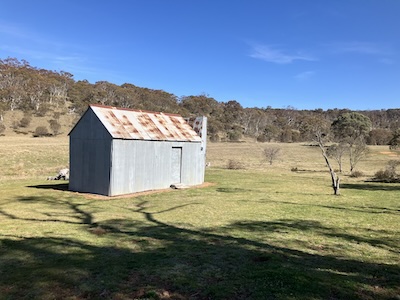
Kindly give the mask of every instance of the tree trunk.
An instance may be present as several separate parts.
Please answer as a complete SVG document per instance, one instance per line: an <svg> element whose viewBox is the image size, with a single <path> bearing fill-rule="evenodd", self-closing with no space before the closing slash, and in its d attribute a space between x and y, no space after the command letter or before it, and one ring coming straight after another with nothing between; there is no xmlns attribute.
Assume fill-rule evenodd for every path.
<svg viewBox="0 0 400 300"><path fill-rule="evenodd" d="M333 185L334 195L340 195L340 178L338 177L336 177L336 180L335 180Z"/></svg>
<svg viewBox="0 0 400 300"><path fill-rule="evenodd" d="M322 154L325 160L330 172L332 182L332 186L334 193L334 195L340 195L340 179L335 172L331 165L323 143L319 138L318 143L318 144L322 152Z"/></svg>

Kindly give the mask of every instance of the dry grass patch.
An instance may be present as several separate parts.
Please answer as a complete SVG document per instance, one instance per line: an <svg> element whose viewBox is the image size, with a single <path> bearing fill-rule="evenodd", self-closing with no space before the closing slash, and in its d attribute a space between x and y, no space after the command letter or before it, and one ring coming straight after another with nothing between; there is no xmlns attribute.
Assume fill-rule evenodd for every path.
<svg viewBox="0 0 400 300"><path fill-rule="evenodd" d="M0 138L0 164L3 166L0 169L0 179L5 179L12 178L16 179L31 178L45 178L50 175L55 175L61 168L65 168L68 164L69 157L68 154L69 148L68 137L64 136L56 137L49 137L35 138L27 136L4 136Z"/></svg>

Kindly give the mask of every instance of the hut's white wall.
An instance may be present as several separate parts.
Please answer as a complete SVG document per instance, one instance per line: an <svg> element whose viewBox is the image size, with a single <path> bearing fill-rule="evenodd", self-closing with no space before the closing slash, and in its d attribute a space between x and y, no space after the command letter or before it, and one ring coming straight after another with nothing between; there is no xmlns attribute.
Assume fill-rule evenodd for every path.
<svg viewBox="0 0 400 300"><path fill-rule="evenodd" d="M177 170L176 162L173 157L173 148L182 148L181 157L180 176L182 185L197 185L204 182L205 160L204 149L200 142L178 142L156 141L130 140L121 140L117 139L112 141L112 159L111 176L109 194L110 196L150 190L168 188L171 184L176 183L174 179L173 172Z"/></svg>
<svg viewBox="0 0 400 300"><path fill-rule="evenodd" d="M92 111L88 109L70 133L70 172L69 189L73 191L84 192L107 195L109 194L110 178L110 166L111 146L112 140L111 136Z"/></svg>

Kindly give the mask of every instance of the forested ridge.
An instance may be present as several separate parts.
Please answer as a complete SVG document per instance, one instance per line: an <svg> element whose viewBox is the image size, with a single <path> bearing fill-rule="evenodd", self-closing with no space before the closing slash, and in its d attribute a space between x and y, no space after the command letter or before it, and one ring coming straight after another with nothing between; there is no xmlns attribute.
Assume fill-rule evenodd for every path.
<svg viewBox="0 0 400 300"><path fill-rule="evenodd" d="M243 136L252 137L261 142L275 141L280 142L294 142L309 141L317 125L322 123L331 124L342 114L352 112L347 109L331 109L299 110L293 107L279 108L266 107L260 108L245 108L235 100L221 102L207 95L177 96L162 90L158 90L135 86L132 82L118 85L105 81L100 81L93 84L85 80L75 81L72 73L41 69L30 65L27 61L14 58L0 59L0 134L5 130L4 120L6 112L19 110L24 112L24 117L19 120L13 120L13 126L16 130L20 127L24 127L32 118L49 115L53 116L48 125L53 134L59 133L58 116L63 114L76 116L76 120L86 109L88 104L99 104L134 109L177 113L184 116L203 115L208 117L208 131L211 141L239 141ZM376 110L356 111L366 116L371 120L371 129L367 137L367 143L374 145L387 145L393 138L400 127L400 109L388 109L386 110Z"/></svg>

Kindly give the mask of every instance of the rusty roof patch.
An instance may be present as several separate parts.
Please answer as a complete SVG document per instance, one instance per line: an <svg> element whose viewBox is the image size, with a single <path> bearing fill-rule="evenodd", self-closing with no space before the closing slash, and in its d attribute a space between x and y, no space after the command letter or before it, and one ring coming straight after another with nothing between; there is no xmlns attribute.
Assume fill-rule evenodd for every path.
<svg viewBox="0 0 400 300"><path fill-rule="evenodd" d="M128 109L97 105L90 105L90 109L94 112L99 119L113 138L122 139L148 140L171 141L182 141L199 142L202 140L199 136L188 123L184 120L182 116L175 114L166 114L158 112L153 112Z"/></svg>

